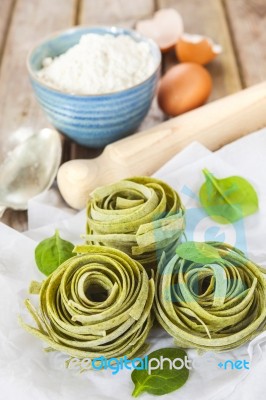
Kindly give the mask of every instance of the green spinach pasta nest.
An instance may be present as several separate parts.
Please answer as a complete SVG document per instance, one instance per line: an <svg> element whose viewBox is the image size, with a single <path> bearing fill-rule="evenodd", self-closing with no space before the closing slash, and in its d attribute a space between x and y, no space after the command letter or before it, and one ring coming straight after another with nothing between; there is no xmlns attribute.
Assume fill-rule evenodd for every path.
<svg viewBox="0 0 266 400"><path fill-rule="evenodd" d="M96 189L91 195L87 209L87 235L83 236L88 243L114 247L126 253L142 264L148 270L151 268L156 268L162 254L163 250L169 258L173 255L177 244L184 231L184 210L177 192L164 182L150 177L135 177L129 179L123 180L113 184Z"/></svg>
<svg viewBox="0 0 266 400"><path fill-rule="evenodd" d="M265 279L262 273L263 269L245 257L243 253L227 244L215 242L202 243L188 242L185 247L184 256L180 257L181 251L177 250L177 254L167 263L163 256L158 267L155 283L156 290L154 305L154 309L157 319L164 329L172 336L179 347L223 351L237 347L241 345L265 329L266 313L266 290ZM204 258L208 259L211 254L210 262L203 262ZM216 253L218 257L214 259L212 255Z"/></svg>
<svg viewBox="0 0 266 400"><path fill-rule="evenodd" d="M56 270L39 286L36 282L32 284L31 291L39 294L40 306L37 312L30 301L26 299L26 306L37 324L37 328L30 326L20 318L21 325L30 333L44 341L50 348L66 353L71 356L81 358L106 356L106 358L128 356L145 353L147 346L145 342L152 325L153 319L151 311L154 295L154 279L149 279L145 270L140 264L118 250L106 247L92 246L77 246L74 251L82 253L67 260Z"/></svg>

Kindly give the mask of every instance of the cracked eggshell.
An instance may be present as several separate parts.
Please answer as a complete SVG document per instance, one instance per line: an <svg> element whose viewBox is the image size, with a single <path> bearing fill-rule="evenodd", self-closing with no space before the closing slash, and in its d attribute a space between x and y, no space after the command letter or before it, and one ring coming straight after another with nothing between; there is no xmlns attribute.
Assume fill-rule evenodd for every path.
<svg viewBox="0 0 266 400"><path fill-rule="evenodd" d="M194 63L181 63L169 69L167 73L162 77L158 92L158 103L161 109L170 116L176 116L196 108L204 104L211 93L212 87L212 79L208 71L201 65Z"/></svg>
<svg viewBox="0 0 266 400"><path fill-rule="evenodd" d="M136 25L136 30L141 34L152 39L157 43L163 53L175 47L176 44L180 38L183 33L184 29L182 17L176 10L172 9L161 9L155 13L153 18L139 21Z"/></svg>
<svg viewBox="0 0 266 400"><path fill-rule="evenodd" d="M222 51L222 47L219 45L214 43L210 38L199 35L183 34L176 45L176 54L180 62L192 62L197 63L202 65L206 65L219 55Z"/></svg>

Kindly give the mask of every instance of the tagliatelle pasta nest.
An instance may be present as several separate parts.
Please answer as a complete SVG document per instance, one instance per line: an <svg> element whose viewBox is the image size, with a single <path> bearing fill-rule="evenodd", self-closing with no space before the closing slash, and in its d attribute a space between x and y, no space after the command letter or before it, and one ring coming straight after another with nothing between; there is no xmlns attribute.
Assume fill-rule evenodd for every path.
<svg viewBox="0 0 266 400"><path fill-rule="evenodd" d="M185 224L184 217L184 210L177 192L165 183L157 179L146 177L136 177L117 182L117 183L98 188L91 194L91 198L88 203L87 214L87 235L83 236L89 244L97 244L116 248L126 253L139 262L147 269L156 268L163 251L165 252L167 257L172 257L180 238L184 231Z"/></svg>
<svg viewBox="0 0 266 400"><path fill-rule="evenodd" d="M40 305L37 312L28 299L25 304L37 324L37 328L28 325L20 318L21 325L30 333L44 341L51 348L79 358L104 356L107 358L125 356L130 357L137 354L142 354L147 348L145 342L153 322L151 311L154 295L154 279L149 279L145 270L140 264L118 250L106 247L94 246L76 246L75 251L82 254L72 257L55 270L39 287L37 283L32 284L31 291L39 294Z"/></svg>
<svg viewBox="0 0 266 400"><path fill-rule="evenodd" d="M167 263L163 257L158 267L155 283L156 287L154 306L155 315L162 326L175 340L176 345L180 347L222 351L240 346L265 329L266 315L266 288L265 279L262 273L263 269L245 257L243 253L227 244L215 242L208 243L218 251L220 258L215 262L203 264L189 260L189 255L183 258L176 255Z"/></svg>

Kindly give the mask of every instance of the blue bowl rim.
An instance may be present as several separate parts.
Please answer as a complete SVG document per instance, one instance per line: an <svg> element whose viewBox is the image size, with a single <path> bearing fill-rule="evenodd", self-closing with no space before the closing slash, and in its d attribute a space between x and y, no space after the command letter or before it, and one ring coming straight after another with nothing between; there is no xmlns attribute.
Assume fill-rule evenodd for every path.
<svg viewBox="0 0 266 400"><path fill-rule="evenodd" d="M119 94L123 94L131 91L145 84L152 77L156 75L161 66L162 57L161 52L158 46L155 41L140 34L136 31L132 29L114 26L108 26L96 25L92 26L82 25L78 25L80 26L73 27L69 29L57 31L47 36L42 40L35 45L28 53L27 57L26 62L27 69L31 79L36 82L45 89L60 94L64 95L68 97L77 98L95 98L113 96ZM132 37L138 39L147 43L154 49L158 56L158 63L155 67L154 71L143 81L136 85L129 88L114 92L105 93L99 94L81 94L63 91L64 90L57 89L45 83L40 79L36 75L36 71L33 71L30 61L32 54L41 46L54 39L63 35L70 35L75 32L84 30L84 29L89 31L95 29L100 29L108 33L112 34L115 32L119 34L127 33Z"/></svg>

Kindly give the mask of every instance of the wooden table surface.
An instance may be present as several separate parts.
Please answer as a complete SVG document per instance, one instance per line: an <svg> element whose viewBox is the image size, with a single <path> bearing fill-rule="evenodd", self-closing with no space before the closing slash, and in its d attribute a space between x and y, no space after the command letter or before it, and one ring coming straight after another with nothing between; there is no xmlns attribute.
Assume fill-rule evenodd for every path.
<svg viewBox="0 0 266 400"><path fill-rule="evenodd" d="M178 10L184 18L185 32L208 35L223 47L223 54L208 66L214 82L214 88L209 101L219 98L266 79L266 34L265 30L266 16L266 0L260 0L96 0L0 0L0 136L0 163L4 158L6 153L11 147L9 139L16 130L22 128L32 128L36 131L49 125L45 116L38 105L33 95L28 79L25 62L28 51L34 44L50 33L80 24L87 25L116 25L133 28L137 20L152 16L157 9L170 7ZM98 155L100 151L85 149L68 140L64 139L63 144L63 161L75 158L86 158ZM27 211L17 211L7 210L1 221L21 231L27 228ZM155 103L140 129L160 123L165 118ZM168 53L163 60L163 72L177 62L174 53Z"/></svg>

